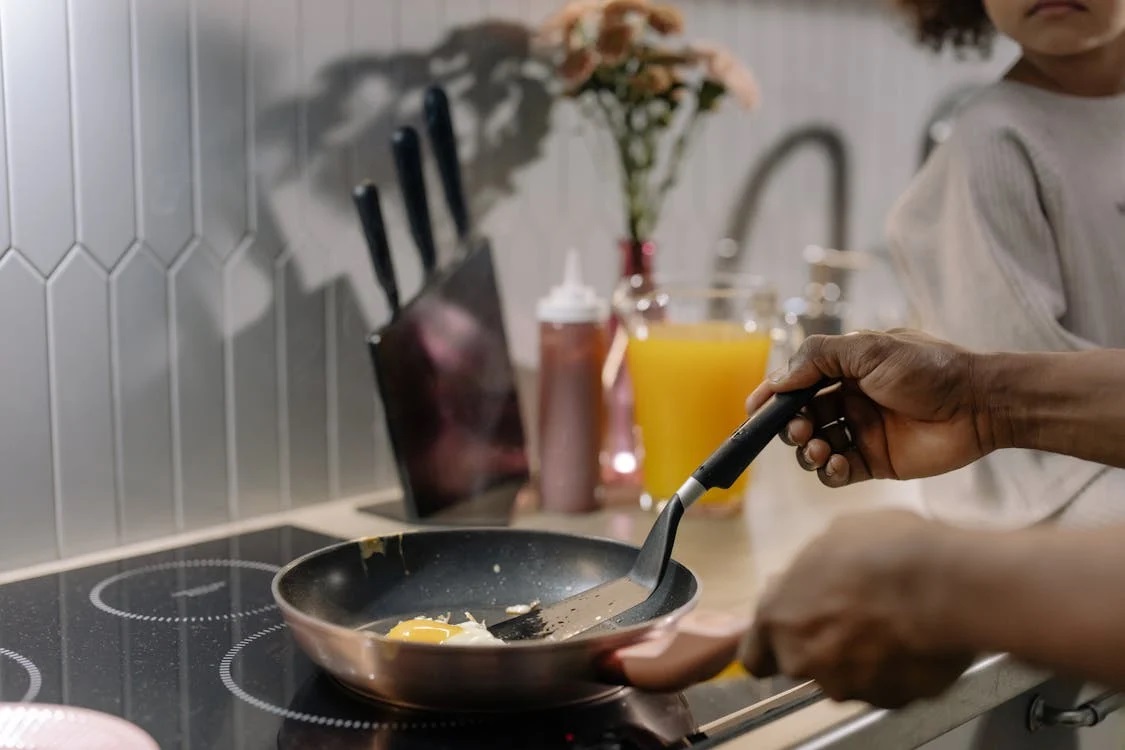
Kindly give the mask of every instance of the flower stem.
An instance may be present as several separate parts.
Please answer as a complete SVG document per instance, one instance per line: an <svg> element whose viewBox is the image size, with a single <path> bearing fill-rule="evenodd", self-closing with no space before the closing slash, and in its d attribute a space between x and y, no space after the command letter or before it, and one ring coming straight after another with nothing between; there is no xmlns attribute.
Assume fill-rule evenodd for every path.
<svg viewBox="0 0 1125 750"><path fill-rule="evenodd" d="M681 166L692 135L700 122L701 108L697 105L673 145L669 158L665 176L658 188L655 198L655 212L659 213L671 188L678 182Z"/></svg>

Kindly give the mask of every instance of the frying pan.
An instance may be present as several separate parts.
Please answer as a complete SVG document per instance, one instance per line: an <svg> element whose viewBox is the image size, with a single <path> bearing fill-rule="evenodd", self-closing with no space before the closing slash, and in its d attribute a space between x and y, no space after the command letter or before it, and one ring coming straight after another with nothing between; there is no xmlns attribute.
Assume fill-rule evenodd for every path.
<svg viewBox="0 0 1125 750"><path fill-rule="evenodd" d="M602 629L557 642L538 640L483 646L403 642L383 636L398 622L420 616L437 617L452 613L452 622L462 622L466 611L487 623L507 618L506 607L540 601L547 604L629 573L639 548L608 539L530 530L481 528L423 531L343 542L296 559L277 573L272 585L273 595L298 644L312 660L347 687L362 694L411 708L465 711L522 710L569 705L605 697L626 684L652 691L677 691L716 674L734 658L747 618L694 611L701 585L689 569L674 561L653 596Z"/></svg>

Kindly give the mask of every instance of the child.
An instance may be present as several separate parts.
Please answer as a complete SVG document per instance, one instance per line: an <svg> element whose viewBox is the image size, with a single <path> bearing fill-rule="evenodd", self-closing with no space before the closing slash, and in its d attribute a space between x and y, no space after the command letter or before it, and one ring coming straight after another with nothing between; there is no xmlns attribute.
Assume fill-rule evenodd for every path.
<svg viewBox="0 0 1125 750"><path fill-rule="evenodd" d="M887 226L891 250L920 326L929 332L978 350L1071 350L1095 347L1125 348L1125 0L897 0L914 18L920 38L935 48L986 46L996 31L1016 41L1022 54L1003 79L977 94L959 114L952 136L934 152L893 210ZM1065 523L1086 524L1125 519L1125 472L1070 458L1022 451L997 452L979 464L922 486L929 512L946 520L1008 526L1025 525L1053 517Z"/></svg>

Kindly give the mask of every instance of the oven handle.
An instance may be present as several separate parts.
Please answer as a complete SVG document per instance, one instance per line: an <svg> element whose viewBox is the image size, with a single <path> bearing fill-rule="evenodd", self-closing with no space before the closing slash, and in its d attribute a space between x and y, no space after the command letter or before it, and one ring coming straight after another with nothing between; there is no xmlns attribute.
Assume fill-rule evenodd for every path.
<svg viewBox="0 0 1125 750"><path fill-rule="evenodd" d="M1042 696L1036 694L1030 705L1027 722L1029 730L1033 732L1046 728L1057 727L1089 727L1100 723L1110 714L1125 705L1125 695L1109 690L1074 708L1068 709L1060 709L1049 705Z"/></svg>

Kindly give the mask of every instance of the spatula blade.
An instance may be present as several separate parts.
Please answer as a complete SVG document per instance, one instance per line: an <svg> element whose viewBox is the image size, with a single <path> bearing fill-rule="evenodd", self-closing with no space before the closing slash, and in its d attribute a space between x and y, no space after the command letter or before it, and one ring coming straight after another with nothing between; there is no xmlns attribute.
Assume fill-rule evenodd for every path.
<svg viewBox="0 0 1125 750"><path fill-rule="evenodd" d="M604 583L558 602L497 623L488 628L491 634L506 642L522 640L541 639L550 641L563 640L600 625L622 614L645 601L651 593L651 589L628 578L619 578Z"/></svg>

